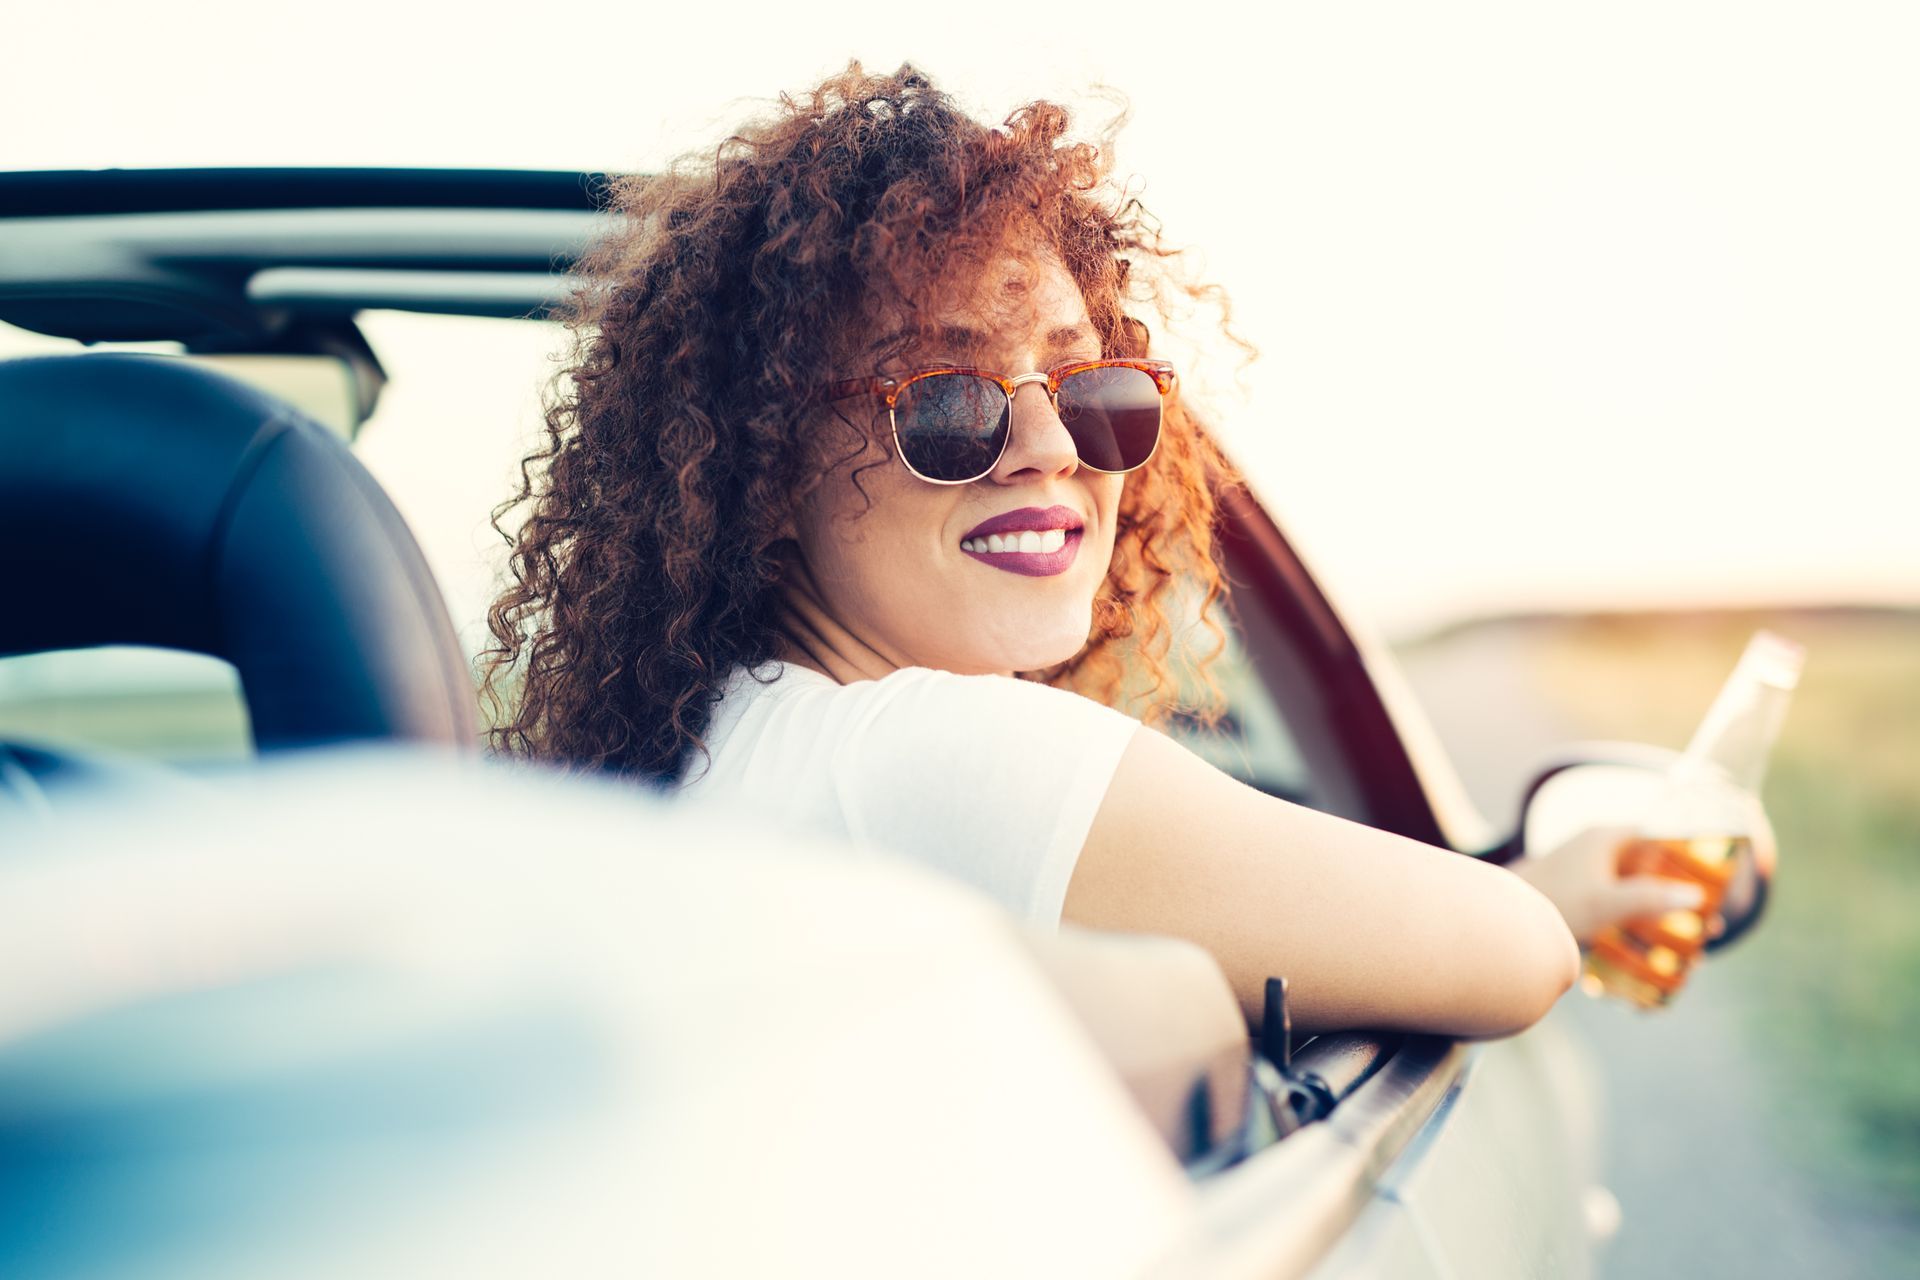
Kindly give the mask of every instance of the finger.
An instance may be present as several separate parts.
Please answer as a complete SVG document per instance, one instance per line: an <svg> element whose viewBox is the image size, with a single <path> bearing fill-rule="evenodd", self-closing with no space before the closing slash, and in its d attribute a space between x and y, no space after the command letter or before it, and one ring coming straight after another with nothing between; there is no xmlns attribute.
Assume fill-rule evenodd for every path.
<svg viewBox="0 0 1920 1280"><path fill-rule="evenodd" d="M1705 898L1702 886L1656 877L1641 876L1619 880L1605 892L1605 904L1613 920L1662 914L1678 910L1699 910L1704 904Z"/></svg>
<svg viewBox="0 0 1920 1280"><path fill-rule="evenodd" d="M1561 847L1555 856L1572 859L1596 874L1605 873L1616 874L1619 861L1637 838L1633 830L1625 827L1596 827L1584 830Z"/></svg>

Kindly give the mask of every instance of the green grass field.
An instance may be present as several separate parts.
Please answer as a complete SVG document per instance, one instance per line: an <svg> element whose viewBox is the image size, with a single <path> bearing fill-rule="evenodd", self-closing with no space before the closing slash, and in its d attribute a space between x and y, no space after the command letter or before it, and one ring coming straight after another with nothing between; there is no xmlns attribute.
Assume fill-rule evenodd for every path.
<svg viewBox="0 0 1920 1280"><path fill-rule="evenodd" d="M1780 1131L1823 1175L1912 1209L1920 1206L1920 612L1838 611L1813 613L1624 616L1575 620L1542 630L1537 650L1541 681L1582 733L1682 745L1756 626L1766 626L1808 646L1808 665L1787 721L1765 791L1783 851L1768 918L1755 934L1715 962L1740 975L1752 1045L1780 1090Z"/></svg>

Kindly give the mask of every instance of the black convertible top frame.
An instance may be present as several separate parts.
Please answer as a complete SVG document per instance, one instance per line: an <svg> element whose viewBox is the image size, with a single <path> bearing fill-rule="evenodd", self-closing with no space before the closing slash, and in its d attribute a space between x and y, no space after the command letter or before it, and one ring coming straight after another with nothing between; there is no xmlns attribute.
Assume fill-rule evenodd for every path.
<svg viewBox="0 0 1920 1280"><path fill-rule="evenodd" d="M602 208L609 176L603 173L551 170L339 168L184 168L0 172L0 219L118 213L306 208L504 208L591 211Z"/></svg>
<svg viewBox="0 0 1920 1280"><path fill-rule="evenodd" d="M303 351L305 333L345 334L357 311L376 308L501 317L542 316L569 291L565 274L583 247L604 227L607 174L585 172L342 168L119 170L0 173L0 322L78 341L178 341L197 351Z"/></svg>

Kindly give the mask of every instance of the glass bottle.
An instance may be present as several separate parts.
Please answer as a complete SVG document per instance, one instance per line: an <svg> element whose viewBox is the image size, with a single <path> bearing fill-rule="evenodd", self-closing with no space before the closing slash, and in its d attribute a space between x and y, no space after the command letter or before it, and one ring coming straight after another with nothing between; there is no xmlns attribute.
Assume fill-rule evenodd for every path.
<svg viewBox="0 0 1920 1280"><path fill-rule="evenodd" d="M1661 790L1632 839L1619 851L1618 870L1622 876L1652 875L1701 885L1702 906L1629 921L1600 930L1587 951L1580 985L1591 994L1619 996L1645 1009L1663 1006L1674 998L1707 942L1707 923L1715 914L1743 858L1751 858L1752 825L1759 811L1759 792L1767 764L1804 661L1803 647L1763 630L1755 634L1688 745L1670 767Z"/></svg>

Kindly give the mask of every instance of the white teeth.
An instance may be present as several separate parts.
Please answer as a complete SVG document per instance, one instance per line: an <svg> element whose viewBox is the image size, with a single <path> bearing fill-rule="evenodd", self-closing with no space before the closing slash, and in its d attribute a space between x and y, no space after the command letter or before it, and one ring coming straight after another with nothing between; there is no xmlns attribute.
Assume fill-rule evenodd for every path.
<svg viewBox="0 0 1920 1280"><path fill-rule="evenodd" d="M1026 531L968 539L961 543L963 550L976 553L999 554L1048 554L1062 550L1066 542L1067 532L1061 528L1044 531Z"/></svg>

